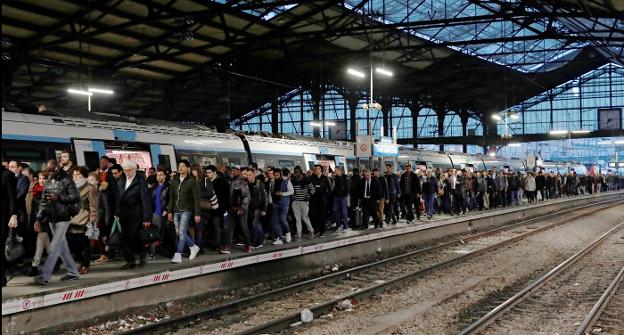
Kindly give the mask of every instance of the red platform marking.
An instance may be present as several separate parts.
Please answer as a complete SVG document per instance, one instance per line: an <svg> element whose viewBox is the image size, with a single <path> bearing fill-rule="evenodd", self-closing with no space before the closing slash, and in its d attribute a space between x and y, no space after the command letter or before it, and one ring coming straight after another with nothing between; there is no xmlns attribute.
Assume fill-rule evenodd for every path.
<svg viewBox="0 0 624 335"><path fill-rule="evenodd" d="M283 257L283 253L281 252L274 252L272 255L272 259L278 259L282 257Z"/></svg>
<svg viewBox="0 0 624 335"><path fill-rule="evenodd" d="M70 300L72 297L73 296L73 292L69 292L64 294L62 300L65 301Z"/></svg>
<svg viewBox="0 0 624 335"><path fill-rule="evenodd" d="M219 267L219 268L223 270L224 269L228 269L233 267L234 263L234 261L232 260L230 261L222 262Z"/></svg>
<svg viewBox="0 0 624 335"><path fill-rule="evenodd" d="M77 294L73 297L76 299L84 297L85 291L86 290L81 290L75 293Z"/></svg>

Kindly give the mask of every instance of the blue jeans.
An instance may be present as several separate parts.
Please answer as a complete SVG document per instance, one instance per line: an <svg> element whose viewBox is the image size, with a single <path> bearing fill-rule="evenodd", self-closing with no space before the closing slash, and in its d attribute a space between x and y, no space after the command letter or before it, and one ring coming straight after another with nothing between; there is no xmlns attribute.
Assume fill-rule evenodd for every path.
<svg viewBox="0 0 624 335"><path fill-rule="evenodd" d="M348 216L347 203L347 197L334 197L333 206L333 213L337 228L339 227L343 227L343 229L347 229Z"/></svg>
<svg viewBox="0 0 624 335"><path fill-rule="evenodd" d="M430 218L431 217L434 215L435 210L434 206L435 200L435 194L433 193L428 193L424 194L425 201L427 214Z"/></svg>
<svg viewBox="0 0 624 335"><path fill-rule="evenodd" d="M177 253L183 253L185 246L191 247L195 245L193 240L188 233L190 220L193 218L192 212L188 211L183 211L181 212L175 212L173 216L174 218L174 224L178 238L177 247Z"/></svg>
<svg viewBox="0 0 624 335"><path fill-rule="evenodd" d="M273 237L276 239L282 237L283 233L289 233L290 231L287 219L289 207L289 203L285 204L280 204L282 203L277 204L273 204L272 229Z"/></svg>
<svg viewBox="0 0 624 335"><path fill-rule="evenodd" d="M264 239L264 232L260 218L261 217L259 208L249 212L249 220L251 220L252 226L251 224L252 232L252 242L255 247L263 243Z"/></svg>
<svg viewBox="0 0 624 335"><path fill-rule="evenodd" d="M54 268L59 257L61 258L67 270L67 274L73 276L78 276L77 268L70 252L66 237L66 232L70 224L69 220L64 222L50 223L50 230L53 234L53 238L51 242L51 251L44 263L41 276L47 281L49 281L52 275Z"/></svg>
<svg viewBox="0 0 624 335"><path fill-rule="evenodd" d="M520 199L518 198L519 192L517 191L510 191L510 205L511 205L515 204L519 206L520 204Z"/></svg>

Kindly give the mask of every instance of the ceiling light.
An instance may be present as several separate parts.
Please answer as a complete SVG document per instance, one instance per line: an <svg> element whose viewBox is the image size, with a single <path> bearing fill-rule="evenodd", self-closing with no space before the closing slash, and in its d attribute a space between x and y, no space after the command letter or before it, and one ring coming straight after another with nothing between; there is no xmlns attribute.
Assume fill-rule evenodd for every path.
<svg viewBox="0 0 624 335"><path fill-rule="evenodd" d="M521 145L521 143L509 143L508 146L511 147L520 147Z"/></svg>
<svg viewBox="0 0 624 335"><path fill-rule="evenodd" d="M492 152L488 154L490 157L496 157L496 153L494 152Z"/></svg>
<svg viewBox="0 0 624 335"><path fill-rule="evenodd" d="M554 130L550 131L550 134L553 135L563 135L568 133L568 131L566 130Z"/></svg>
<svg viewBox="0 0 624 335"><path fill-rule="evenodd" d="M624 140L617 140L613 143L618 144L624 144Z"/></svg>
<svg viewBox="0 0 624 335"><path fill-rule="evenodd" d="M408 156L406 155L400 155L397 157L402 158L408 158Z"/></svg>
<svg viewBox="0 0 624 335"><path fill-rule="evenodd" d="M76 94L81 95L92 96L93 94L93 93L88 91L82 90L72 89L68 89L67 92L71 94Z"/></svg>
<svg viewBox="0 0 624 335"><path fill-rule="evenodd" d="M520 118L519 115L514 113L515 114L511 114L510 116L512 119L516 119L516 120Z"/></svg>
<svg viewBox="0 0 624 335"><path fill-rule="evenodd" d="M324 122L326 126L334 126L337 124L334 122L330 121L326 121Z"/></svg>
<svg viewBox="0 0 624 335"><path fill-rule="evenodd" d="M500 115L496 114L493 114L492 117L492 119L499 121L501 120L501 119Z"/></svg>
<svg viewBox="0 0 624 335"><path fill-rule="evenodd" d="M112 90L105 89L93 88L89 88L88 90L89 92L105 94L110 94L110 95L114 94L114 91Z"/></svg>
<svg viewBox="0 0 624 335"><path fill-rule="evenodd" d="M382 74L386 76L393 76L393 72L390 71L386 69L382 68L376 68L376 72L380 74Z"/></svg>
<svg viewBox="0 0 624 335"><path fill-rule="evenodd" d="M322 127L322 124L318 122L311 122L309 123L311 127Z"/></svg>
<svg viewBox="0 0 624 335"><path fill-rule="evenodd" d="M590 133L590 130L573 130L575 131L571 131L571 133L576 134L583 134Z"/></svg>
<svg viewBox="0 0 624 335"><path fill-rule="evenodd" d="M357 77L361 78L365 78L365 74L362 72L361 72L350 68L346 71L350 74Z"/></svg>

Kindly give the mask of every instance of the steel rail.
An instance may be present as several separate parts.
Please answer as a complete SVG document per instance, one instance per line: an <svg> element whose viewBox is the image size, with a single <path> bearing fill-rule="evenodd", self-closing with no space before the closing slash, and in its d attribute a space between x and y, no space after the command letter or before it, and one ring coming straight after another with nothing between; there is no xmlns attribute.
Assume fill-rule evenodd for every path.
<svg viewBox="0 0 624 335"><path fill-rule="evenodd" d="M536 280L519 292L496 307L484 316L461 331L458 335L464 335L473 334L483 329L492 322L498 318L506 311L526 298L536 289L540 287L550 279L562 272L575 263L588 253L602 244L609 237L624 226L624 220L616 226L605 233L586 247L576 253L564 261L544 275Z"/></svg>
<svg viewBox="0 0 624 335"><path fill-rule="evenodd" d="M609 286L602 295L590 311L575 333L575 335L584 335L589 332L592 325L599 317L602 312L607 305L610 299L616 291L617 287L622 284L624 277L624 266L616 276Z"/></svg>

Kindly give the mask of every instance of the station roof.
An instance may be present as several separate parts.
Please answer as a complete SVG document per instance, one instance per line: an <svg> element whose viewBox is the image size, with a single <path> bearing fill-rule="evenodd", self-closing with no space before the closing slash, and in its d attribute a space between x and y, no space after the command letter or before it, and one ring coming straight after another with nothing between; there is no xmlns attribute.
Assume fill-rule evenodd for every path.
<svg viewBox="0 0 624 335"><path fill-rule="evenodd" d="M84 98L67 94L67 87L110 86L117 92L113 97L92 97L95 111L211 123L221 115L228 99L231 107L230 118L236 118L297 87L304 87L315 93L321 83L343 88L346 94L360 95L368 91L368 80L357 81L344 74L347 67L365 67L374 64L391 68L395 74L392 80L375 79L375 93L401 98L407 102L485 113L501 109L538 94L609 62L622 63L624 58L623 2L608 0L576 0L486 1L466 0L378 1L232 1L160 0L154 1L6 0L2 2L3 98L25 109L40 103L55 109L86 109Z"/></svg>

